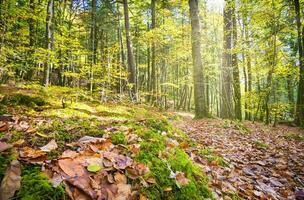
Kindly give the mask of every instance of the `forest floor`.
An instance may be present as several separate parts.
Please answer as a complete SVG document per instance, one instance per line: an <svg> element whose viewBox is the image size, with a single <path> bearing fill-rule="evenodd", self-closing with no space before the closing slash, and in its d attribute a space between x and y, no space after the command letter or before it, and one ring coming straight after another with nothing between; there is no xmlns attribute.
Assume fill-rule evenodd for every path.
<svg viewBox="0 0 304 200"><path fill-rule="evenodd" d="M260 123L243 122L215 119L192 120L192 114L175 112L164 112L143 104L136 105L113 98L111 103L102 103L83 91L77 89L56 87L43 88L37 85L19 86L0 86L0 199L5 200L11 199L38 200L49 199L53 200L66 199L85 200L98 199L120 200L127 199L151 200L168 199L192 200L201 199L234 199L288 199L303 198L304 176L304 132L294 127L280 126L276 127L266 126Z"/></svg>
<svg viewBox="0 0 304 200"><path fill-rule="evenodd" d="M210 181L210 187L213 189L216 199L221 199L224 194L231 193L238 194L239 197L246 199L303 199L304 175L304 132L298 128L279 125L277 127L267 126L261 123L244 122L242 123L228 120L214 119L192 120L192 117L183 114L183 123L176 123L176 125L184 131L191 138L199 144L197 147L204 160L197 156L195 160L209 177ZM210 154L212 151L216 156Z"/></svg>

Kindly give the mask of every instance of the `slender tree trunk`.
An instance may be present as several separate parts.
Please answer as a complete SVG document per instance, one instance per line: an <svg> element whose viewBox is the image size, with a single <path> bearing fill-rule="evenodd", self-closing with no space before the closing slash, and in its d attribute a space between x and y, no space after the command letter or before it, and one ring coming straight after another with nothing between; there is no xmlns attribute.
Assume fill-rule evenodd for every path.
<svg viewBox="0 0 304 200"><path fill-rule="evenodd" d="M237 32L236 14L235 5L235 1L233 0L232 2L232 6L233 30L232 29L233 35L233 46L234 50L232 56L233 77L234 99L235 117L235 118L241 121L242 119L242 115L241 96L241 92L240 81L238 63L237 54L236 50L237 46L237 39L238 41Z"/></svg>
<svg viewBox="0 0 304 200"><path fill-rule="evenodd" d="M250 93L252 90L252 80L251 59L250 48L250 44L249 31L247 17L246 18L244 23L245 29L245 35L246 45L247 49L245 54L246 58L247 71L248 79L247 77L248 83L248 92ZM251 120L252 120L252 115L250 111L248 114L248 119Z"/></svg>
<svg viewBox="0 0 304 200"><path fill-rule="evenodd" d="M152 100L152 104L154 104L156 99L156 92L157 94L156 87L157 82L156 79L156 45L154 40L154 38L152 42L151 55L151 86ZM151 0L151 13L152 21L151 26L152 30L156 28L156 0Z"/></svg>
<svg viewBox="0 0 304 200"><path fill-rule="evenodd" d="M133 53L130 29L128 5L128 0L123 0L124 6L125 28L126 30L127 52L128 58L128 68L129 74L128 78L129 80L129 84L131 84L131 91L130 96L132 101L137 101L137 94L136 75L136 70L134 54Z"/></svg>
<svg viewBox="0 0 304 200"><path fill-rule="evenodd" d="M191 34L192 48L193 70L194 92L195 115L196 119L197 118L209 117L209 114L206 107L206 102L204 80L203 67L201 57L201 44L200 40L201 40L200 26L199 15L199 11L198 0L189 0L190 13L191 27Z"/></svg>
<svg viewBox="0 0 304 200"><path fill-rule="evenodd" d="M301 19L301 10L299 0L294 0L294 4L295 8L296 16L297 32L298 36L298 49L299 53L300 71L299 80L298 91L298 95L297 99L296 110L295 123L300 126L303 126L304 124L304 62L304 54L303 50L304 40L301 42L302 39L304 39L304 37L302 30Z"/></svg>
<svg viewBox="0 0 304 200"><path fill-rule="evenodd" d="M125 62L125 58L124 47L122 35L121 22L120 24L121 18L119 10L119 5L117 2L118 17L118 21L119 25L118 28L118 32L120 48L120 60L121 64L120 69L120 73L119 86L120 94L124 93L123 92L123 89L125 85L125 83L122 79L122 69L126 69Z"/></svg>
<svg viewBox="0 0 304 200"><path fill-rule="evenodd" d="M232 46L231 42L232 40L232 11L231 7L230 2L229 0L226 0L226 2L224 10L224 45L221 74L221 79L222 77L221 84L222 95L221 102L221 109L220 116L223 118L227 118L231 119L233 117L232 113L233 109L232 103L231 72L232 58L231 54Z"/></svg>
<svg viewBox="0 0 304 200"><path fill-rule="evenodd" d="M52 49L52 31L53 13L53 0L49 0L47 5L47 9L46 26L46 47L48 51L47 60L47 61L44 67L44 80L43 82L45 87L48 87L49 83L50 75L51 64L50 57L50 53Z"/></svg>
<svg viewBox="0 0 304 200"><path fill-rule="evenodd" d="M92 4L91 19L91 24L90 41L90 48L91 52L90 61L90 90L91 94L93 92L94 82L94 66L96 63L96 18L97 0L92 0Z"/></svg>

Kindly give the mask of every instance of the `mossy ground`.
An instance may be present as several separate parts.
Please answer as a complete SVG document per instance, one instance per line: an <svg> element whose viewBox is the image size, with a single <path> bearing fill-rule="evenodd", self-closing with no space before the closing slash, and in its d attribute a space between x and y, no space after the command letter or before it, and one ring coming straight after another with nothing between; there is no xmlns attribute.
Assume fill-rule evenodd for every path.
<svg viewBox="0 0 304 200"><path fill-rule="evenodd" d="M175 199L192 200L197 199L212 198L212 195L208 188L207 179L201 171L191 160L187 154L180 147L167 148L166 143L168 138L194 145L181 131L174 128L167 119L171 117L162 115L154 108L148 107L144 105L133 105L126 102L122 102L118 105L113 103L100 103L95 101L93 97L82 91L68 88L50 87L46 89L36 85L31 85L18 90L18 92L10 92L9 97L4 96L1 100L6 102L4 111L9 110L21 115L33 118L41 118L50 121L41 125L33 125L37 132L29 135L23 132L13 131L10 143L22 139L26 141L25 145L36 147L44 145L52 139L55 139L59 147L56 151L49 153L49 159L55 158L65 150L65 144L76 140L85 135L100 137L105 134L105 128L124 126L132 129L132 133L136 134L142 138L140 145L140 151L135 160L145 163L150 169L150 176L155 178L156 184L141 189L141 192L150 199ZM23 164L21 190L17 193L18 198L25 199L64 199L64 188L61 186L55 189L48 182L46 177L41 173L39 168ZM171 169L174 172L178 171L184 173L189 180L189 185L179 187L174 178L170 178ZM127 139L123 131L115 131L110 134L113 144L127 144ZM0 156L0 179L10 159ZM63 106L60 99L65 98L65 105Z"/></svg>

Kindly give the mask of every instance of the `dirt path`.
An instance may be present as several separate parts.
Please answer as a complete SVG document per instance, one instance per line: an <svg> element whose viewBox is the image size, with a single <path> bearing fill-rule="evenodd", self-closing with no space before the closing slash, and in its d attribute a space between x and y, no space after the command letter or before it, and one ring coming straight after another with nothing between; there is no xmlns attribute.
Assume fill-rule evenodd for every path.
<svg viewBox="0 0 304 200"><path fill-rule="evenodd" d="M176 125L186 132L196 142L200 144L193 157L196 162L201 165L204 170L209 176L211 185L215 193L216 199L237 199L237 195L242 198L247 199L304 199L303 191L304 183L304 134L297 128L284 126L272 127L257 123L253 124L250 122L238 123L222 120L211 119L209 120L191 120L188 115L183 122Z"/></svg>

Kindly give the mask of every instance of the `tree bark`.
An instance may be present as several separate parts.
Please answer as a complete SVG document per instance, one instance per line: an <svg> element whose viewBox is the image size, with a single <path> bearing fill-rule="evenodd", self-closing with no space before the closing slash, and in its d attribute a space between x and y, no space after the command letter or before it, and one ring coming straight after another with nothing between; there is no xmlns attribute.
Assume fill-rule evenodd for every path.
<svg viewBox="0 0 304 200"><path fill-rule="evenodd" d="M199 15L199 11L198 0L189 0L190 13L191 27L191 36L192 50L193 70L194 92L195 115L196 118L201 118L210 116L209 115L206 106L205 88L204 84L204 80L203 67L201 57L201 41L200 43L201 37L200 26Z"/></svg>
<svg viewBox="0 0 304 200"><path fill-rule="evenodd" d="M298 95L297 99L296 110L295 123L300 126L303 126L304 124L304 62L304 54L303 50L304 40L303 43L301 42L304 38L302 30L301 19L301 10L299 0L294 0L295 11L296 13L296 19L297 29L298 39L297 37L298 45L299 58L300 68L299 81L298 90Z"/></svg>
<svg viewBox="0 0 304 200"><path fill-rule="evenodd" d="M52 41L53 35L52 31L53 13L53 0L49 0L47 5L47 9L46 26L46 47L48 51L47 56L47 61L44 67L44 80L43 82L45 87L48 87L49 83L50 75L51 64L50 59L50 53L52 49Z"/></svg>
<svg viewBox="0 0 304 200"><path fill-rule="evenodd" d="M235 2L236 1L232 0L232 14L233 28L232 32L233 34L233 46L234 50L232 54L232 60L233 74L233 78L234 98L234 102L235 114L235 118L241 121L242 120L242 116L241 97L241 92L240 81L238 63L236 47L237 49L237 39L238 41L237 32L236 13L235 6Z"/></svg>
<svg viewBox="0 0 304 200"><path fill-rule="evenodd" d="M151 82L152 104L154 104L155 103L157 91L156 90L156 45L154 39L152 40L151 57ZM151 26L152 30L156 28L156 0L151 0L151 15L152 21Z"/></svg>
<svg viewBox="0 0 304 200"><path fill-rule="evenodd" d="M233 116L232 112L233 110L232 102L231 73L232 57L231 53L232 47L231 40L232 42L232 11L230 3L229 5L230 0L226 0L226 2L224 10L224 49L222 61L221 77L222 79L221 84L221 91L222 95L221 102L221 108L220 115L222 118L231 119Z"/></svg>
<svg viewBox="0 0 304 200"><path fill-rule="evenodd" d="M129 74L128 76L129 84L131 84L130 96L132 101L137 101L137 92L136 77L135 60L132 47L131 35L130 30L130 26L128 8L128 0L123 0L124 6L125 28L126 30L127 54L128 58L128 68Z"/></svg>

